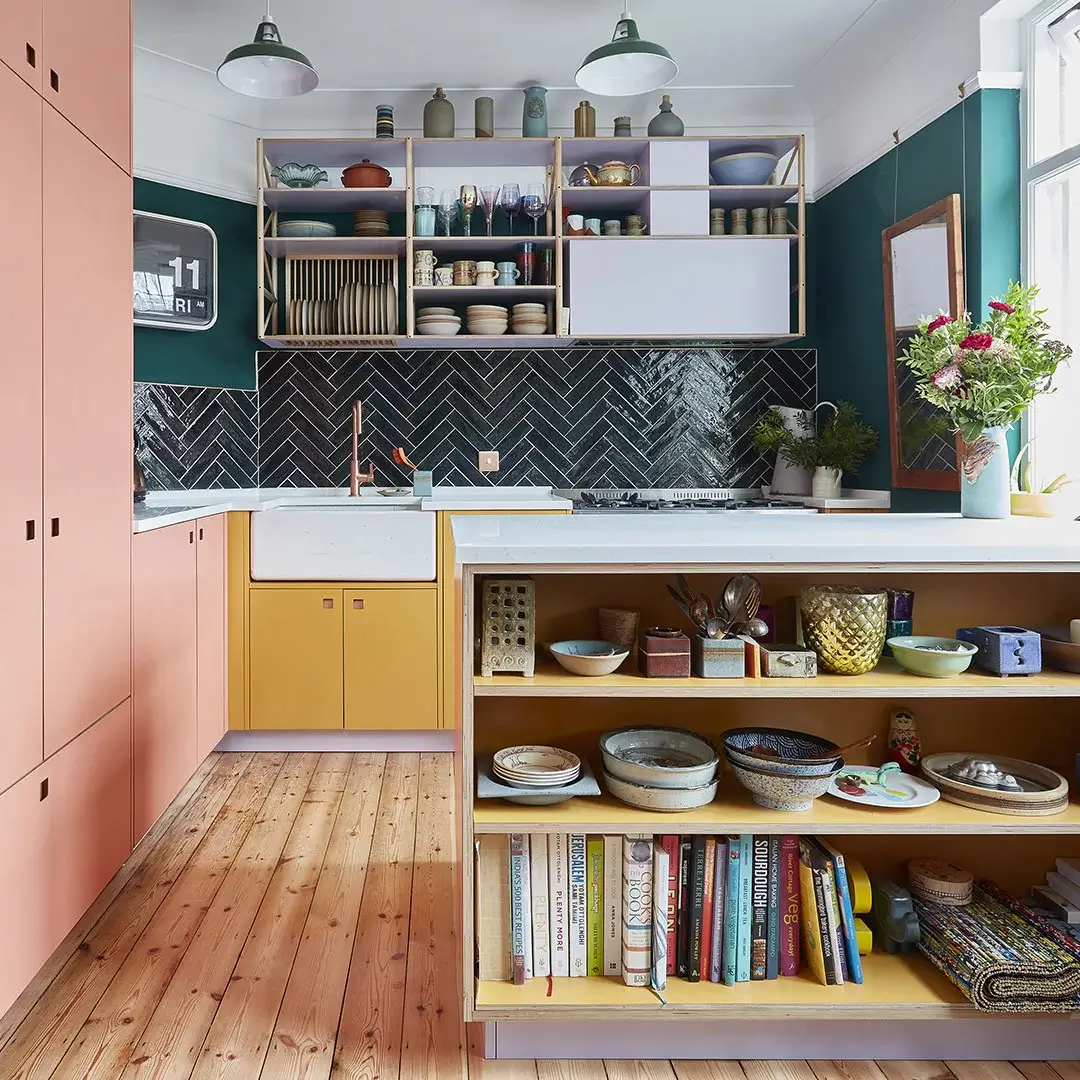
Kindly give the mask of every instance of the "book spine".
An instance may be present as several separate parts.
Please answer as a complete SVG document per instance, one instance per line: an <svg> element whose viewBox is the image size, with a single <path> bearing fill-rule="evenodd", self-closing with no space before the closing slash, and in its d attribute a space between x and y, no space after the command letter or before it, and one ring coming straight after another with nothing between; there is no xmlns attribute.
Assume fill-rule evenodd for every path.
<svg viewBox="0 0 1080 1080"><path fill-rule="evenodd" d="M799 872L801 896L801 925L805 946L804 953L808 964L820 984L827 985L831 976L831 971L824 954L824 925L819 904L819 888L813 864L813 855L808 838L798 838Z"/></svg>
<svg viewBox="0 0 1080 1080"><path fill-rule="evenodd" d="M766 978L770 980L778 978L779 972L780 932L780 836L770 836L768 840L768 901Z"/></svg>
<svg viewBox="0 0 1080 1080"><path fill-rule="evenodd" d="M676 972L679 977L686 977L688 969L688 950L690 915L691 885L691 838L683 837L680 842L678 893L677 942Z"/></svg>
<svg viewBox="0 0 1080 1080"><path fill-rule="evenodd" d="M827 971L830 976L830 985L841 985L844 981L844 972L842 959L838 954L841 938L838 926L838 909L835 905L835 888L832 878L831 865L815 867L815 877L820 891L819 912L823 953L827 963Z"/></svg>
<svg viewBox="0 0 1080 1080"><path fill-rule="evenodd" d="M604 880L603 911L604 926L603 975L618 978L621 969L622 917L622 836L610 836L603 837Z"/></svg>
<svg viewBox="0 0 1080 1080"><path fill-rule="evenodd" d="M530 834L530 860L533 960L533 972L535 977L545 977L551 974L550 961L550 896L548 876L548 839L546 834Z"/></svg>
<svg viewBox="0 0 1080 1080"><path fill-rule="evenodd" d="M699 966L701 980L708 981L710 976L711 955L712 922L714 898L716 839L712 836L706 836L703 881L703 900L701 946L701 954Z"/></svg>
<svg viewBox="0 0 1080 1080"><path fill-rule="evenodd" d="M1054 918L1068 925L1075 925L1080 923L1080 910L1073 906L1064 897L1048 886L1038 885L1032 887L1031 894L1033 901L1050 912Z"/></svg>
<svg viewBox="0 0 1080 1080"><path fill-rule="evenodd" d="M667 975L676 975L679 878L679 863L680 841L678 836L669 834L662 837L662 844L668 856L668 871L666 909L667 943Z"/></svg>
<svg viewBox="0 0 1080 1080"><path fill-rule="evenodd" d="M728 866L728 842L720 838L716 843L714 864L712 921L710 932L710 949L709 980L714 983L721 983L723 962L723 934Z"/></svg>
<svg viewBox="0 0 1080 1080"><path fill-rule="evenodd" d="M587 975L588 966L587 951L587 889L586 838L584 834L569 834L568 843L569 890L570 977L583 977Z"/></svg>
<svg viewBox="0 0 1080 1080"><path fill-rule="evenodd" d="M766 980L767 974L768 920L768 886L769 836L754 836L753 845L751 908L752 912L751 933L750 977L752 981Z"/></svg>
<svg viewBox="0 0 1080 1080"><path fill-rule="evenodd" d="M588 836L587 841L587 881L588 885L587 902L587 968L589 976L602 976L604 961L603 957L604 943L603 885L604 881L604 844L602 836Z"/></svg>
<svg viewBox="0 0 1080 1080"><path fill-rule="evenodd" d="M527 980L533 978L534 972L533 937L532 930L533 919L532 902L531 867L531 852L530 836L525 834L524 862L523 869L523 908L525 947L525 976Z"/></svg>
<svg viewBox="0 0 1080 1080"><path fill-rule="evenodd" d="M687 954L687 980L693 982L700 981L704 906L705 872L705 836L694 836L692 840L691 855L690 886L691 894Z"/></svg>
<svg viewBox="0 0 1080 1080"><path fill-rule="evenodd" d="M633 834L623 838L623 907L622 972L624 983L631 986L650 986L651 978L652 898L653 894L652 879L653 848L651 835Z"/></svg>
<svg viewBox="0 0 1080 1080"><path fill-rule="evenodd" d="M722 957L721 980L726 985L734 985L737 980L738 923L738 901L741 884L740 866L741 846L739 837L728 837L728 862L726 870L727 877L725 891L724 921L722 943Z"/></svg>
<svg viewBox="0 0 1080 1080"><path fill-rule="evenodd" d="M1080 860L1073 858L1060 857L1055 860L1055 866L1056 872L1064 877L1075 885L1080 887Z"/></svg>
<svg viewBox="0 0 1080 1080"><path fill-rule="evenodd" d="M662 843L656 843L653 848L653 930L651 943L652 957L651 986L658 992L666 990L668 971L668 905L669 883L669 849Z"/></svg>
<svg viewBox="0 0 1080 1080"><path fill-rule="evenodd" d="M1074 906L1080 906L1080 887L1074 883L1067 877L1061 873L1052 871L1047 874L1047 886L1059 894L1070 904Z"/></svg>
<svg viewBox="0 0 1080 1080"><path fill-rule="evenodd" d="M557 833L549 836L548 844L549 858L550 921L550 955L551 975L559 977L569 976L569 892L568 885L567 834Z"/></svg>
<svg viewBox="0 0 1080 1080"><path fill-rule="evenodd" d="M750 982L752 918L752 889L753 835L743 833L740 837L740 881L738 907L738 943L736 977L737 982Z"/></svg>
<svg viewBox="0 0 1080 1080"><path fill-rule="evenodd" d="M476 843L477 855L476 885L477 961L478 979L485 981L509 981L512 977L510 933L512 925L510 898L510 839L507 834L478 836Z"/></svg>
<svg viewBox="0 0 1080 1080"><path fill-rule="evenodd" d="M854 983L861 984L864 980L855 927L855 917L844 857L842 853L830 844L823 843L832 860L833 875L837 896L847 974Z"/></svg>
<svg viewBox="0 0 1080 1080"><path fill-rule="evenodd" d="M525 919L525 887L528 858L528 838L526 834L511 834L510 839L511 928L511 952L512 980L515 985L523 985L526 979L526 938L531 935Z"/></svg>
<svg viewBox="0 0 1080 1080"><path fill-rule="evenodd" d="M798 838L793 835L781 836L780 855L781 899L782 907L780 945L780 975L787 977L798 976L800 969L800 896Z"/></svg>

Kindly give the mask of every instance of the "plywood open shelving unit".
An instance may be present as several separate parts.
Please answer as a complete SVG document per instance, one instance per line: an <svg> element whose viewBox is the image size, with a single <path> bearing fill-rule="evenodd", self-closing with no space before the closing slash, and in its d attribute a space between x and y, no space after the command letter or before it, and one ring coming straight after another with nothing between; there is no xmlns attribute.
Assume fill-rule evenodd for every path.
<svg viewBox="0 0 1080 1080"><path fill-rule="evenodd" d="M792 248L793 317L789 334L724 334L723 340L778 343L798 339L806 334L805 135L757 136L740 134L675 140L642 138L259 139L257 149L258 285L258 333L265 347L290 349L423 348L522 348L567 345L576 341L613 340L613 336L565 333L561 314L568 301L567 244L572 238L563 234L563 206L584 213L627 213L641 208L655 192L708 192L710 207L791 206L790 234L762 236L644 236L639 242L679 239L719 244L782 244ZM393 255L399 261L399 333L382 335L298 335L285 333L282 259L300 257L331 259ZM469 168L543 168L548 172L550 197L545 236L533 237L527 230L511 236L415 237L413 207L418 170L437 168L457 171L456 184L471 182ZM644 160L651 144L671 141L708 141L710 159L720 153L768 147L781 157L775 185L723 187L709 184L576 188L565 183L566 174L581 160ZM528 238L554 249L554 280L552 286L502 287L481 290L415 288L412 281L413 254L419 247L476 258L502 255L512 259L515 243ZM415 311L418 304L487 302L496 298L507 303L542 300L548 307L550 332L544 335L483 337L464 333L451 337L423 336L416 331ZM402 216L401 234L385 237L284 238L277 235L280 214L317 217L378 208ZM317 164L331 174L331 186L297 190L278 185L272 167L289 162ZM341 168L366 158L391 170L391 188L344 188L336 186ZM472 228L485 231L482 213L477 210ZM624 335L626 340L649 341L650 335ZM670 341L680 335L662 334L650 338Z"/></svg>
<svg viewBox="0 0 1080 1080"><path fill-rule="evenodd" d="M475 838L484 834L576 832L595 833L820 834L841 837L840 847L875 871L901 880L905 861L919 855L951 858L1019 893L1042 878L1056 854L1080 855L1080 801L1053 817L1018 817L981 812L942 800L928 808L904 811L876 810L825 797L806 813L790 814L762 809L725 770L716 802L690 813L673 815L636 810L606 793L545 808L474 798L476 756L515 742L554 742L587 754L603 788L596 737L610 727L644 721L693 728L717 741L722 730L753 721L851 738L880 728L889 709L910 701L920 718L926 752L966 748L1040 759L1072 777L1080 737L1080 675L1048 670L1034 677L1002 679L976 671L949 681L918 678L886 660L871 674L855 678L822 675L813 680L647 680L626 664L626 672L598 679L577 678L540 659L535 676L479 676L471 647L463 650L460 693L463 884L463 996L466 1019L482 1021L726 1020L819 1018L825 1006L830 1020L936 1020L993 1018L979 1011L923 957L874 953L865 959L865 983L823 987L806 971L798 978L727 986L670 979L663 996L610 979L533 979L522 987L474 978ZM921 589L920 633L952 633L955 626L989 622L990 611L1031 624L1060 622L1066 610L1080 610L1080 574L1043 566L996 566L982 577L934 566L921 569L847 566L759 569L767 601L778 605L805 581L854 580ZM590 635L596 605L637 607L646 626L664 621L663 585L679 567L466 567L461 580L463 643L473 643L482 577L528 575L536 582L537 641ZM694 567L712 592L730 568Z"/></svg>

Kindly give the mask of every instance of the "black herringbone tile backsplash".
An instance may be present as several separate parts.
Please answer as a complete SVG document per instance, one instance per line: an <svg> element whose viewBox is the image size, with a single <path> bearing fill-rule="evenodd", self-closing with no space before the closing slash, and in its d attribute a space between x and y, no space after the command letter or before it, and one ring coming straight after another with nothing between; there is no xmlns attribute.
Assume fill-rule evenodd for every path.
<svg viewBox="0 0 1080 1080"><path fill-rule="evenodd" d="M243 429L251 392L201 391L143 385L137 393L136 421L141 433L148 417L155 418L154 436L143 457L154 486L187 487L171 478L211 474L203 455L216 443L224 458L213 478L222 486L343 486L348 480L352 403L358 396L365 403L361 458L374 463L379 484L408 484L411 478L391 461L392 448L402 446L419 467L432 470L437 484L540 484L561 487L753 487L766 480L771 468L753 448L748 432L767 405L812 406L816 400L816 353L811 349L645 348L577 348L561 350L366 352L265 352L258 355L257 438L251 439L256 480L222 432ZM476 467L479 450L499 450L500 472L482 475ZM162 447L163 414L175 422L174 447ZM217 395L196 409L189 398L196 394ZM139 394L156 405L139 416Z"/></svg>

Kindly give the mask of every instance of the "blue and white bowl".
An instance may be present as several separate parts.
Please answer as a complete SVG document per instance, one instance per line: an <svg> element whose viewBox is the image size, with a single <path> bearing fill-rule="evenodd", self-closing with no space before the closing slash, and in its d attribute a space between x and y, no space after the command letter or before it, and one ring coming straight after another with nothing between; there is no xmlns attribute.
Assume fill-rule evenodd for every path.
<svg viewBox="0 0 1080 1080"><path fill-rule="evenodd" d="M277 233L279 237L295 238L328 237L336 237L336 228L333 224L323 221L301 220L291 220L289 221L279 222Z"/></svg>
<svg viewBox="0 0 1080 1080"><path fill-rule="evenodd" d="M723 748L730 762L774 775L816 777L829 776L843 761L837 744L818 736L791 730L758 727L733 729L723 734ZM825 758L821 761L809 760L815 758Z"/></svg>
<svg viewBox="0 0 1080 1080"><path fill-rule="evenodd" d="M725 155L712 159L710 163L710 171L714 184L724 186L758 186L768 184L778 162L778 156L770 152L753 151Z"/></svg>

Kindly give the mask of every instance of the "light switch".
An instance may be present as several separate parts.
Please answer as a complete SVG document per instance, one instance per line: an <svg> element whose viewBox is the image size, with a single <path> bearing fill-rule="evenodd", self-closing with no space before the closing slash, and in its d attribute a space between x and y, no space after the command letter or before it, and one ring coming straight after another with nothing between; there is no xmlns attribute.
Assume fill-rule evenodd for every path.
<svg viewBox="0 0 1080 1080"><path fill-rule="evenodd" d="M483 473L499 472L500 464L499 460L500 456L498 451L481 451L478 455L478 463L479 471Z"/></svg>

